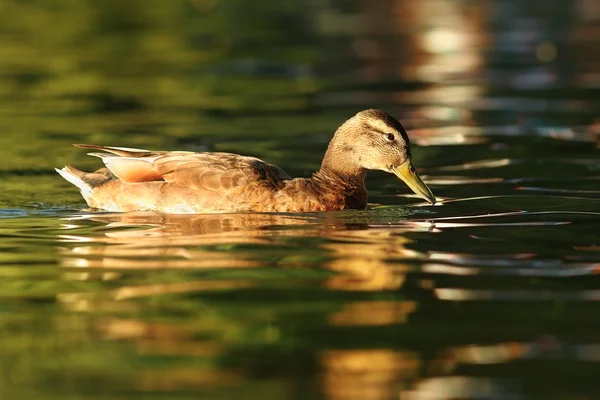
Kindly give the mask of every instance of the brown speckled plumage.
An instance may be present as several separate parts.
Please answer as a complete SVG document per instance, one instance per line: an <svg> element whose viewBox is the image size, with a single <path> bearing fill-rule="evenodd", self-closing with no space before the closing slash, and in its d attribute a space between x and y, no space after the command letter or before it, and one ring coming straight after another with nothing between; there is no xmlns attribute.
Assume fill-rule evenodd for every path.
<svg viewBox="0 0 600 400"><path fill-rule="evenodd" d="M92 173L87 173L70 166L57 171L66 179L77 186L90 207L112 211L154 210L170 213L202 213L252 211L259 212L310 212L366 208L367 192L364 181L367 169L378 169L396 173L395 168L411 159L408 137L401 124L391 116L379 110L366 110L349 119L337 130L329 146L320 169L309 178L291 178L280 168L256 158L227 153L164 152L90 145L75 145L79 147L101 151L90 155L101 157L107 167Z"/></svg>

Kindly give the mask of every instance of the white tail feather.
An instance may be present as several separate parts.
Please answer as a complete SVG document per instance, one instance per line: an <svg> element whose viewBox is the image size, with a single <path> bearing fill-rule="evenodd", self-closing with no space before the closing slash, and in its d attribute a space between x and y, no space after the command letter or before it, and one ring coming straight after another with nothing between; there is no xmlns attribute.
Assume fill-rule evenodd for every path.
<svg viewBox="0 0 600 400"><path fill-rule="evenodd" d="M87 200L91 193L93 188L85 182L78 176L71 172L67 166L61 169L55 168L56 172L58 173L66 180L77 187L78 187L83 197Z"/></svg>

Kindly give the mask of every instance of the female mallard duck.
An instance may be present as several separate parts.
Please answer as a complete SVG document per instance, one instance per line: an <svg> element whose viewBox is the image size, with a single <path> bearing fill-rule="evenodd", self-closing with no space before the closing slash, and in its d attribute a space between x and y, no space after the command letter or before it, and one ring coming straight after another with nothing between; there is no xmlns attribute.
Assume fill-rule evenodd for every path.
<svg viewBox="0 0 600 400"><path fill-rule="evenodd" d="M383 111L371 109L359 112L339 127L329 145L319 170L309 178L291 178L280 168L256 158L227 153L208 152L204 153L177 151L151 151L136 149L78 144L74 146L102 151L106 153L89 153L102 159L106 167L89 174L70 166L56 170L61 176L79 188L89 207L112 211L154 210L169 213L199 213L252 211L257 212L310 212L365 208L367 203L366 170L381 170L393 173L401 179L419 196L434 204L435 197L419 176L412 162L409 139L403 126L394 118Z"/></svg>

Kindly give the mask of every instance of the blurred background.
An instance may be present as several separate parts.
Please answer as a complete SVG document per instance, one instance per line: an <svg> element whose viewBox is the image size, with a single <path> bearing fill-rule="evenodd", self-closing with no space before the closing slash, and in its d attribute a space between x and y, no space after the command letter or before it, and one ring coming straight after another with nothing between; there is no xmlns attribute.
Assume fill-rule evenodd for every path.
<svg viewBox="0 0 600 400"><path fill-rule="evenodd" d="M0 399L166 398L255 399L597 399L600 355L598 298L600 81L600 0L167 0L0 0L0 304ZM240 152L283 166L290 175L307 176L316 170L335 128L362 108L380 107L399 119L410 132L416 166L444 206L423 208L402 184L384 173L370 173L367 182L373 212L322 216L176 217L80 215L85 205L76 189L59 177L52 168L71 163L87 171L99 167L99 161L70 145L78 142L154 149Z"/></svg>
<svg viewBox="0 0 600 400"><path fill-rule="evenodd" d="M70 161L75 152L59 139L97 143L194 149L223 148L266 155L271 141L290 146L316 141L322 145L297 159L313 167L332 132L342 121L364 107L381 107L396 116L410 129L465 126L478 130L512 130L593 125L597 108L586 102L597 98L600 81L598 43L600 32L600 4L593 0L554 0L546 2L524 2L516 0L421 0L350 1L344 0L278 1L246 1L193 0L155 1L5 0L0 3L0 95L2 156L27 167ZM285 163L272 148L271 161ZM36 154L52 147L41 161Z"/></svg>

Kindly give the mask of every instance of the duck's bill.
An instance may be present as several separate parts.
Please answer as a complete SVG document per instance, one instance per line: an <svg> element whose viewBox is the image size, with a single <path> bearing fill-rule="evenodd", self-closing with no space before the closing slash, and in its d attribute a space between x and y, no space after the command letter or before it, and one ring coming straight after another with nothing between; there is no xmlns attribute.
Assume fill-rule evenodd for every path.
<svg viewBox="0 0 600 400"><path fill-rule="evenodd" d="M432 204L436 204L436 199L431 191L418 174L410 158L408 158L404 163L391 169L392 172L406 183L409 187L415 193Z"/></svg>

